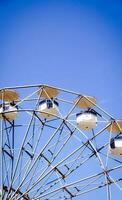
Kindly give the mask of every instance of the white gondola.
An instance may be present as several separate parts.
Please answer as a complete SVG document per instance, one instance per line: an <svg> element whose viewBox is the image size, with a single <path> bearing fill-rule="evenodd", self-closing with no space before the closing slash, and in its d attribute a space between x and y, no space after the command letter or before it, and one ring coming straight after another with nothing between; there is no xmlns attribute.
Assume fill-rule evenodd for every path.
<svg viewBox="0 0 122 200"><path fill-rule="evenodd" d="M86 130L92 129L96 127L97 121L97 114L95 112L91 111L87 111L79 113L76 115L76 121L78 128Z"/></svg>
<svg viewBox="0 0 122 200"><path fill-rule="evenodd" d="M59 111L59 106L58 102L52 99L44 99L46 100L42 100L39 104L39 106L38 111L42 113L40 114L45 118L50 118L56 116L54 115L58 115Z"/></svg>
<svg viewBox="0 0 122 200"><path fill-rule="evenodd" d="M9 120L14 120L17 116L17 110L18 110L17 106L13 103L5 103L2 105L0 105L0 118L5 118Z"/></svg>
<svg viewBox="0 0 122 200"><path fill-rule="evenodd" d="M110 142L110 152L115 155L121 155L122 157L122 137L117 137L119 138L112 138Z"/></svg>

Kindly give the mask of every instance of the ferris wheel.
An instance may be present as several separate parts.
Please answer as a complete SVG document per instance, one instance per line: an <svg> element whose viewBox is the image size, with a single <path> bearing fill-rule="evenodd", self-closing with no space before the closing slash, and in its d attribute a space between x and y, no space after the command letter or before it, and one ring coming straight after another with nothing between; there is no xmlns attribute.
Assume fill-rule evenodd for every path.
<svg viewBox="0 0 122 200"><path fill-rule="evenodd" d="M0 162L1 172L0 193L2 200L64 200L68 199L79 200L90 200L92 194L103 195L105 200L113 200L112 190L117 189L119 194L122 190L122 120L116 119L110 114L100 107L95 97L86 95L63 89L47 85L31 85L12 88L5 88L0 90L0 95L1 103L0 108L1 130L0 138L1 152Z"/></svg>

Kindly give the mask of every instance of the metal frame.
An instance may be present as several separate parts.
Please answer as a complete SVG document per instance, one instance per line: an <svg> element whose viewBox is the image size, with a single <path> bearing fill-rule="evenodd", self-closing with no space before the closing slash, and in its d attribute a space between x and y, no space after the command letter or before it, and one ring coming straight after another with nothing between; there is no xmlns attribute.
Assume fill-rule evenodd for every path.
<svg viewBox="0 0 122 200"><path fill-rule="evenodd" d="M20 95L20 99L15 101L18 108L18 118L12 121L10 121L4 117L1 121L1 134L0 138L1 154L0 160L1 162L1 171L0 169L1 180L2 200L17 200L21 199L25 200L54 199L77 199L77 196L81 196L95 190L106 187L106 200L112 200L111 185L113 184L118 187L121 192L122 189L120 185L122 177L113 178L114 172L122 168L122 160L118 157L116 158L109 153L109 144L111 137L111 131L109 132L111 125L116 119L97 104L93 102L85 95L71 91L51 86L38 84L37 85L10 87L1 89L0 91L15 89ZM78 102L80 99L80 95L87 99L90 103L94 104L94 110L98 113L99 117L97 128L86 132L82 131L76 125L75 121L76 114L82 109L77 107ZM59 95L53 99L59 102L59 109L61 106L61 109L58 116L53 115L52 119L43 119L38 111L39 101L42 99L40 89L42 88L44 93L44 87L51 87L59 91ZM86 166L90 169L93 162L96 167L91 174L88 176L81 174L78 177L75 173ZM109 160L111 160L115 163L113 166L109 165ZM122 132L121 127L118 125L120 131L119 136ZM4 102L2 98L1 102L2 106ZM50 96L46 94L50 100L51 100ZM94 173L96 169L97 173Z"/></svg>

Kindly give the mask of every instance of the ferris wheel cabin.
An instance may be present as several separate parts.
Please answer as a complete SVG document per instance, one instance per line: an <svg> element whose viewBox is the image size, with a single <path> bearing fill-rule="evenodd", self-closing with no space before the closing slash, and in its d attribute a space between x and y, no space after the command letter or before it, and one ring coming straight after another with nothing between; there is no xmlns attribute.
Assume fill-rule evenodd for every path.
<svg viewBox="0 0 122 200"><path fill-rule="evenodd" d="M95 128L97 123L97 114L91 111L87 111L79 113L76 115L76 120L78 128L86 130Z"/></svg>
<svg viewBox="0 0 122 200"><path fill-rule="evenodd" d="M9 120L13 120L17 117L17 113L18 107L13 103L5 103L7 104L0 105L0 118L5 118Z"/></svg>
<svg viewBox="0 0 122 200"><path fill-rule="evenodd" d="M4 118L10 120L14 120L17 116L18 106L16 106L15 101L18 100L19 96L19 95L15 90L11 90L7 89L5 90L1 90L0 93L0 99L1 99L3 103L0 106L0 118Z"/></svg>
<svg viewBox="0 0 122 200"><path fill-rule="evenodd" d="M40 101L38 110L39 110L40 113L41 111L41 115L45 118L49 118L53 117L58 114L59 110L59 106L58 102L52 99L46 99L41 101Z"/></svg>
<svg viewBox="0 0 122 200"><path fill-rule="evenodd" d="M53 99L58 95L59 91L57 89L49 86L45 86L41 88L40 89L38 93L38 95L42 98L44 99L40 101L39 104L38 110L44 118L52 118L58 115L59 111L59 105L57 101Z"/></svg>
<svg viewBox="0 0 122 200"><path fill-rule="evenodd" d="M95 104L96 106L96 98L91 96L81 96L79 97L75 100L75 102L76 106L82 109L84 109L86 110L81 112L77 114L76 115L76 121L78 128L85 130L87 130L95 128L97 123L97 115L95 111L90 110Z"/></svg>
<svg viewBox="0 0 122 200"><path fill-rule="evenodd" d="M115 155L121 155L122 157L122 136L117 138L112 138L110 142L110 152Z"/></svg>

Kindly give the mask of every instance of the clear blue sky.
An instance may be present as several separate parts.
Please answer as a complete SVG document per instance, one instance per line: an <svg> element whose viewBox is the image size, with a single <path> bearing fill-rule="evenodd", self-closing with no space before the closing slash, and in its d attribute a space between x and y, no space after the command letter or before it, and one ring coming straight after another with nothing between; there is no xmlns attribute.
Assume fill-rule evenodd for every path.
<svg viewBox="0 0 122 200"><path fill-rule="evenodd" d="M122 0L0 0L0 66L1 72L0 87L22 85L42 83L54 85L59 87L76 91L96 96L101 106L106 110L118 118L122 118L122 45Z"/></svg>
<svg viewBox="0 0 122 200"><path fill-rule="evenodd" d="M119 0L55 0L1 0L0 3L0 50L0 62L1 72L0 87L9 86L30 84L45 83L54 85L65 88L70 89L88 94L96 95L101 101L112 106L116 106L116 101L120 101L122 98L122 91L121 87L122 81L121 75L122 71L121 65L122 61L122 2ZM120 102L118 102L119 106L121 106ZM116 116L119 110L117 109Z"/></svg>

